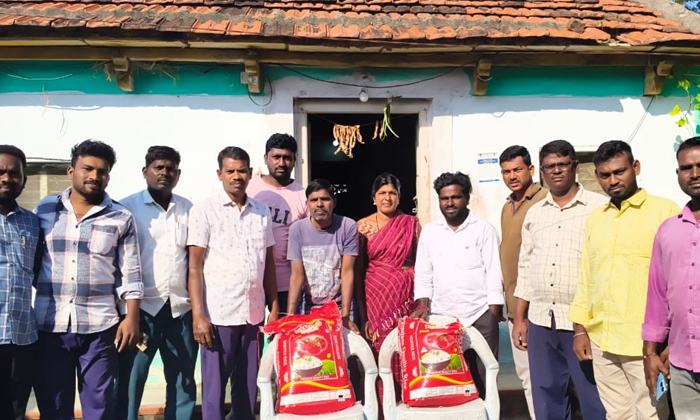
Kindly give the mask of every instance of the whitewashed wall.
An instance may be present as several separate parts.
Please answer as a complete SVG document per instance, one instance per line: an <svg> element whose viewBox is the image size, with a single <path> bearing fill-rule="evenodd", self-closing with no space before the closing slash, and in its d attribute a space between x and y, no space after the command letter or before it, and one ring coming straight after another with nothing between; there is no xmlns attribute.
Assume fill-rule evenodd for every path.
<svg viewBox="0 0 700 420"><path fill-rule="evenodd" d="M40 94L0 94L0 142L19 145L30 157L53 158L68 158L71 145L88 138L98 139L113 145L119 157L107 192L118 199L144 187L140 171L146 150L150 145L165 144L177 148L183 156L181 180L177 192L198 202L218 187L215 172L217 151L228 145L242 146L252 155L254 169L261 168L265 140L274 132L294 132L294 98L344 98L356 104L358 113L363 112L363 105L357 99L360 88L331 85L291 77L275 82L273 99L268 107L256 107L246 96L89 95L68 92ZM644 115L649 98L515 97L473 97L469 95L470 83L465 73L458 71L436 80L400 88L367 90L371 98L401 97L431 100L428 112L431 180L444 171L460 170L471 175L475 182L474 211L498 226L500 210L507 190L501 182L478 183L479 178L485 176L477 162L480 153L499 153L506 147L515 143L527 146L535 157L541 144L554 139L567 139L582 151L593 151L601 141L612 139L628 140ZM689 130L676 128L668 112L677 101L673 98L656 98L632 142L633 150L642 163L641 184L652 193L669 197L680 203L686 201L675 180L674 140L691 136ZM440 216L434 192L430 191L431 220ZM358 74L339 81L373 84L373 79L365 80Z"/></svg>

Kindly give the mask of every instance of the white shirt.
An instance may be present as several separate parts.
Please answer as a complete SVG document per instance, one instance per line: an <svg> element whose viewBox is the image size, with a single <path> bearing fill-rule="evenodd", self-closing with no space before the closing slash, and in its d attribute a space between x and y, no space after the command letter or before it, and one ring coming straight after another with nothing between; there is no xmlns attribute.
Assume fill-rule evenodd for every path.
<svg viewBox="0 0 700 420"><path fill-rule="evenodd" d="M144 287L144 296L139 307L152 316L156 316L169 298L173 317L178 317L190 311L191 307L187 285L188 266L187 237L188 213L193 204L189 200L173 194L167 209L163 209L146 189L120 200L120 203L130 210L136 220L142 267L142 276Z"/></svg>
<svg viewBox="0 0 700 420"><path fill-rule="evenodd" d="M245 205L240 209L223 190L203 202L193 206L190 213L187 245L205 248L203 273L204 277L204 308L209 321L216 325L229 326L250 324L254 326L263 322L265 313L265 294L263 284L266 254L266 248L275 244L272 229L269 207L247 196Z"/></svg>
<svg viewBox="0 0 700 420"><path fill-rule="evenodd" d="M489 309L489 305L503 305L505 301L499 255L499 241L496 229L487 222L475 216L470 212L466 220L454 232L443 219L430 223L423 228L418 245L415 267L415 299L431 298L431 313L455 316L466 326L471 325Z"/></svg>

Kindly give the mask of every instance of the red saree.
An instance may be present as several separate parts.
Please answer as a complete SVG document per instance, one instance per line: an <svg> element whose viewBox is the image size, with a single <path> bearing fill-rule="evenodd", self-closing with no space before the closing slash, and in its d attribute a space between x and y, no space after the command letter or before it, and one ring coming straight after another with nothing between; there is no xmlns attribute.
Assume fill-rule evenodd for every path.
<svg viewBox="0 0 700 420"><path fill-rule="evenodd" d="M369 238L367 242L367 252L368 264L365 276L365 290L367 306L367 316L372 334L372 346L378 352L385 338L398 324L399 319L409 314L413 307L414 271L412 259L413 242L416 235L417 218L404 214L399 214L394 217L380 230ZM406 262L411 257L410 265Z"/></svg>

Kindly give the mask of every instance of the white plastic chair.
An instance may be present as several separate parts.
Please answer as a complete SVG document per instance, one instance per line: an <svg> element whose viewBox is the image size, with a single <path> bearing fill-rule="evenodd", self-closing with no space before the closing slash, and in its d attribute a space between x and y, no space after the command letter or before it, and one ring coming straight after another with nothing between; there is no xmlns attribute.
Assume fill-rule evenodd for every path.
<svg viewBox="0 0 700 420"><path fill-rule="evenodd" d="M343 333L343 339L346 357L357 356L363 366L365 378L364 383L365 392L364 405L358 402L353 406L341 411L314 415L279 414L275 412L275 400L272 390L272 375L275 363L274 359L277 352L277 336L269 346L262 358L257 378L257 384L260 391L260 420L295 420L308 419L331 420L378 420L378 405L375 387L378 371L371 349L363 338L345 329Z"/></svg>
<svg viewBox="0 0 700 420"><path fill-rule="evenodd" d="M384 384L383 391L383 412L386 420L422 420L434 418L449 419L498 420L500 415L500 403L497 385L497 378L499 366L497 361L484 338L475 328L470 326L464 329L463 349L473 348L486 367L485 387L486 391L486 400L479 398L458 406L446 407L410 407L403 403L396 403L391 366L391 359L394 353L399 352L398 339L398 328L391 332L382 345L379 356L379 375ZM437 315L430 315L429 322L438 325L446 325L455 321L455 318Z"/></svg>

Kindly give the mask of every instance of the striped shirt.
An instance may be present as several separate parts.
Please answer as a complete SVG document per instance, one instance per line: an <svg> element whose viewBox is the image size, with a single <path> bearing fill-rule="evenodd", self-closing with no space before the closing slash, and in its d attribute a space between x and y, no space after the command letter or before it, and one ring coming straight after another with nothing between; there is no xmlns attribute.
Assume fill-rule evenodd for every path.
<svg viewBox="0 0 700 420"><path fill-rule="evenodd" d="M38 218L30 211L18 206L6 216L0 213L0 345L12 344L19 345L27 345L37 341L37 332L34 312L32 306L32 285L35 275L35 262L40 234L40 227Z"/></svg>
<svg viewBox="0 0 700 420"><path fill-rule="evenodd" d="M528 318L533 324L544 327L551 327L553 315L559 330L573 330L573 326L569 319L569 305L573 300L579 280L580 261L587 217L595 210L608 202L608 197L588 191L579 185L579 190L571 202L561 207L555 203L550 191L545 199L533 205L526 214L522 230L522 239L515 296L529 302Z"/></svg>
<svg viewBox="0 0 700 420"><path fill-rule="evenodd" d="M134 219L128 210L105 194L102 203L92 207L79 222L69 199L69 188L60 194L47 197L38 204L36 212L39 217L45 241L42 263L38 278L35 304L38 328L45 332L90 334L106 330L119 322L116 299L141 299L143 295L138 241Z"/></svg>

